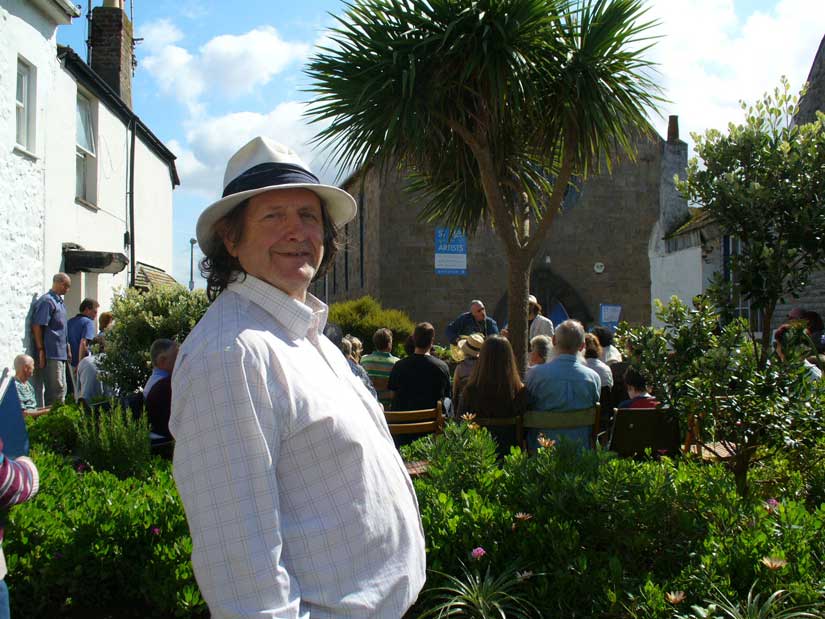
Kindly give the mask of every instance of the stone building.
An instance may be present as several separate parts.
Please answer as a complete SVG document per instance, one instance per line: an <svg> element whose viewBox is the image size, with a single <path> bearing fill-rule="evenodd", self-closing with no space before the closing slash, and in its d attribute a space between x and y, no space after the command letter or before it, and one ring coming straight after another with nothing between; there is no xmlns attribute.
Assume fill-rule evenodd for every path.
<svg viewBox="0 0 825 619"><path fill-rule="evenodd" d="M689 219L688 204L674 191L673 176L686 170L687 146L678 137L678 120L672 116L667 141L651 131L650 136L637 139L637 161L622 161L614 165L612 173L589 177L578 193L571 192L533 264L530 287L548 314L559 317L565 314L591 324L599 320L601 304L621 305L621 318L637 324L650 323L653 280L660 295L669 296L677 282L660 281L668 274L662 259L664 236ZM402 171L370 168L353 174L343 185L359 202L359 214L346 228L347 244L324 279L313 284L313 293L331 302L371 295L384 305L406 311L416 321L432 321L442 344L447 323L467 308L471 299L481 298L501 326L507 322L507 261L503 245L487 224L467 240L466 275L438 275L435 270L435 225L417 220L421 198L404 190L405 184Z"/></svg>
<svg viewBox="0 0 825 619"><path fill-rule="evenodd" d="M29 335L27 317L33 300L50 288L53 273L67 271L73 283L65 301L69 315L75 314L83 297L96 298L108 310L115 290L140 283L140 275L150 268L166 272L172 269L172 191L179 183L174 156L130 108L133 47L131 26L118 0L108 0L94 9L90 35L93 45L90 65L71 49L57 45L57 28L68 27L81 12L70 0L0 0L0 194L0 218L4 223L0 231L0 368L10 365L14 356L25 350Z"/></svg>

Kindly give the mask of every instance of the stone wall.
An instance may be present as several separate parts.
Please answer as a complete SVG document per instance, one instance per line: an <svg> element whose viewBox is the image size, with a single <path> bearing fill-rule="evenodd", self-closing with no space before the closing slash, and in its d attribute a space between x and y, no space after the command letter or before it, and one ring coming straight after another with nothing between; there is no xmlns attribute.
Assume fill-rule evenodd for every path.
<svg viewBox="0 0 825 619"><path fill-rule="evenodd" d="M131 22L121 8L115 7L98 6L92 11L91 32L90 37L92 49L91 58L91 66L123 100L131 109L132 105L131 87L133 50L133 30Z"/></svg>
<svg viewBox="0 0 825 619"><path fill-rule="evenodd" d="M507 260L503 245L489 226L484 224L468 241L467 276L439 276L434 271L435 225L418 221L420 197L405 192L402 172L395 168L368 170L362 184L360 176L350 180L345 187L363 202L365 279L362 287L360 280L361 237L358 217L349 225L346 257L342 252L327 278L327 301L333 302L371 294L385 306L404 310L416 321L432 321L442 344L445 325L468 308L471 299L480 298L501 326L507 321ZM649 323L651 314L649 244L652 232L662 213L661 180L666 167L663 163L664 142L658 136L652 139L638 138L638 160L616 163L611 174L604 173L587 180L577 200L557 216L550 233L534 263L534 286L553 286L567 290L542 289L540 299L561 299L575 317L589 322L598 319L600 303L622 304L622 318L635 323ZM323 282L316 282L313 291L323 297ZM598 274L594 266L599 261L605 270ZM346 264L350 276L346 281L343 275Z"/></svg>

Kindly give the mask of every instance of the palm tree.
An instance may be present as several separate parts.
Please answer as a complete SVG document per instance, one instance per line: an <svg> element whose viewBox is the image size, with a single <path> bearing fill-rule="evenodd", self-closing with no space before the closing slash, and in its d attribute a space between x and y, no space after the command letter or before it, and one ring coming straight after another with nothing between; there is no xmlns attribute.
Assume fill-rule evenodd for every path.
<svg viewBox="0 0 825 619"><path fill-rule="evenodd" d="M428 201L420 216L471 233L483 222L490 222L505 246L508 262L510 336L521 369L525 366L527 345L527 297L532 260L546 237L572 178L583 178L623 154L633 157L633 139L651 130L645 116L661 99L652 75L653 64L644 57L651 44L653 22L645 21L641 0L354 0L331 33L332 42L317 53L307 68L315 98L308 113L313 121L326 123L316 138L319 143L333 147L339 165L349 168L392 162L413 171L412 188L424 193Z"/></svg>

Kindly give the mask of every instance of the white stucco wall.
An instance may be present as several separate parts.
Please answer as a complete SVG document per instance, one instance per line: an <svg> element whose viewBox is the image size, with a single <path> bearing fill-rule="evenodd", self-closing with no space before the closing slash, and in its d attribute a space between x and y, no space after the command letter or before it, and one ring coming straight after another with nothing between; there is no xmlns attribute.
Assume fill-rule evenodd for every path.
<svg viewBox="0 0 825 619"><path fill-rule="evenodd" d="M56 25L24 0L0 0L0 203L0 307L0 368L11 365L14 356L23 350L28 340L26 320L32 301L50 287L53 274L63 269L63 243L74 243L88 250L130 254L124 246L124 234L128 229L129 152L132 139L127 126L89 92L97 122L97 176L95 209L75 201L76 105L78 86L74 77L60 65L56 56ZM135 157L136 260L172 272L172 187L168 166L138 138ZM15 149L15 103L16 67L18 54L36 68L37 90L36 146L32 155ZM103 311L109 309L114 291L129 284L129 267L117 275L72 273L72 289L65 299L69 316L74 315L83 297L97 298Z"/></svg>
<svg viewBox="0 0 825 619"><path fill-rule="evenodd" d="M693 297L703 292L703 265L701 249L697 246L668 254L650 255L651 277L651 298L660 300L666 304L674 294L686 303L690 304ZM655 312L655 307L652 307L651 324L655 326L662 326L661 322L656 319Z"/></svg>
<svg viewBox="0 0 825 619"><path fill-rule="evenodd" d="M45 153L44 149L46 108L51 102L46 94L51 90L56 68L56 24L48 19L28 2L1 0L0 5L0 146L0 257L0 368L11 367L14 356L24 351L28 330L26 322L32 300L44 291L43 249ZM17 62L20 56L35 68L35 142L30 155L16 148L16 114L15 99Z"/></svg>

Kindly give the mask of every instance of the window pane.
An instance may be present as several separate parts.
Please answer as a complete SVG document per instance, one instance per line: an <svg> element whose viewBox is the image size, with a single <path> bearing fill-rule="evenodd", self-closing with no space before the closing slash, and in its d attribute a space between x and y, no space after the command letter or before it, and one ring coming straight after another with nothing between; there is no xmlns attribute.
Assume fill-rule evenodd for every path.
<svg viewBox="0 0 825 619"><path fill-rule="evenodd" d="M94 136L91 115L90 102L82 96L78 96L77 101L77 145L92 155L95 155L94 140Z"/></svg>
<svg viewBox="0 0 825 619"><path fill-rule="evenodd" d="M26 100L27 82L28 74L24 67L18 61L17 80L16 99L18 103L25 105Z"/></svg>
<svg viewBox="0 0 825 619"><path fill-rule="evenodd" d="M16 110L16 141L20 146L28 147L27 133L26 112L25 107L18 106Z"/></svg>
<svg viewBox="0 0 825 619"><path fill-rule="evenodd" d="M76 157L76 197L86 200L87 199L86 188L86 155L78 150Z"/></svg>

